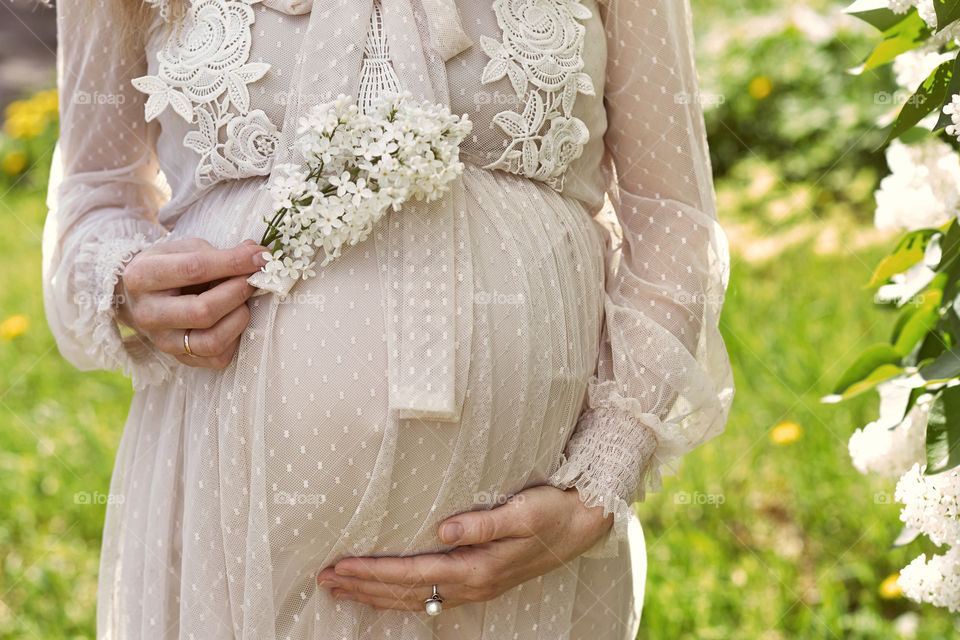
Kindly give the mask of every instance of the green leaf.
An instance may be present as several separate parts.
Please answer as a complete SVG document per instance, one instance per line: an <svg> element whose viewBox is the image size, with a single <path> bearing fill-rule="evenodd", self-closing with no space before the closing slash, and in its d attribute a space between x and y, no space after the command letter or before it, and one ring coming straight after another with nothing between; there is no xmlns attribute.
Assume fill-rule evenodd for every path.
<svg viewBox="0 0 960 640"><path fill-rule="evenodd" d="M933 2L937 18L937 31L938 33L955 21L960 17L960 0L933 0Z"/></svg>
<svg viewBox="0 0 960 640"><path fill-rule="evenodd" d="M951 116L942 112L942 107L952 102L952 96L960 92L960 53L954 59L953 73L949 84L946 91L946 95L942 105L941 104L939 119L932 130L937 131L952 123Z"/></svg>
<svg viewBox="0 0 960 640"><path fill-rule="evenodd" d="M907 403L899 422L906 418L910 411L915 405L920 396L921 396L929 392L924 387L912 388Z"/></svg>
<svg viewBox="0 0 960 640"><path fill-rule="evenodd" d="M889 9L888 0L858 0L845 9L845 12L869 24L882 32L888 30L907 17L907 13L898 14Z"/></svg>
<svg viewBox="0 0 960 640"><path fill-rule="evenodd" d="M925 128L917 126L913 126L898 137L900 141L906 144L915 144L921 142L930 136L931 131Z"/></svg>
<svg viewBox="0 0 960 640"><path fill-rule="evenodd" d="M892 345L882 343L870 346L851 364L834 387L833 394L842 395L854 384L865 380L881 366L899 363L901 355Z"/></svg>
<svg viewBox="0 0 960 640"><path fill-rule="evenodd" d="M941 106L947 98L947 89L953 76L955 61L944 61L923 81L917 89L905 103L898 114L885 139L874 151L910 130L924 117L936 108Z"/></svg>
<svg viewBox="0 0 960 640"><path fill-rule="evenodd" d="M885 283L894 275L905 272L908 268L920 262L923 258L926 247L931 237L940 231L936 229L920 229L906 234L898 243L893 252L882 260L874 272L870 281L865 288L871 288Z"/></svg>
<svg viewBox="0 0 960 640"><path fill-rule="evenodd" d="M931 32L917 12L913 10L908 13L906 18L884 31L884 39L867 58L861 66L850 71L856 74L878 67L890 62L900 54L913 49L925 42Z"/></svg>
<svg viewBox="0 0 960 640"><path fill-rule="evenodd" d="M902 356L908 355L914 348L937 324L940 318L938 306L925 301L923 305L909 318L896 340L894 347Z"/></svg>
<svg viewBox="0 0 960 640"><path fill-rule="evenodd" d="M957 299L960 294L960 260L957 259L958 255L951 258L945 259L941 259L941 264L950 263L947 267L941 270L939 266L937 268L937 274L936 278L944 278L943 291L943 296L944 300L952 300L950 306L957 307L958 304ZM960 336L960 333L951 330L951 334L955 336Z"/></svg>
<svg viewBox="0 0 960 640"><path fill-rule="evenodd" d="M907 357L903 359L902 365L906 367L916 367L920 369L932 363L945 351L950 348L938 331L932 331L925 336L918 347Z"/></svg>
<svg viewBox="0 0 960 640"><path fill-rule="evenodd" d="M934 396L930 409L926 434L926 474L939 473L953 468L960 464L960 386L946 387Z"/></svg>
<svg viewBox="0 0 960 640"><path fill-rule="evenodd" d="M893 329L890 342L895 344L907 323L914 314L918 311L918 307L915 305L906 305L898 316Z"/></svg>
<svg viewBox="0 0 960 640"><path fill-rule="evenodd" d="M938 328L943 331L949 332L951 335L956 336L960 335L960 317L958 317L957 309L958 299L954 299L952 303L948 304L943 307L943 314L941 318L941 322Z"/></svg>
<svg viewBox="0 0 960 640"><path fill-rule="evenodd" d="M906 371L901 367L890 364L885 364L878 367L864 379L858 382L851 384L842 394L840 399L844 400L855 396L874 388L881 383L901 375Z"/></svg>
<svg viewBox="0 0 960 640"><path fill-rule="evenodd" d="M933 320L928 322L928 327L924 333L931 331L937 326L937 321L942 317L939 310L943 296L942 286L942 279L938 274L925 289L911 297L909 302L902 307L902 312L898 317L891 338L891 343L896 344L907 325L920 310L928 310L936 312ZM917 336L907 351L908 352L923 338L922 334Z"/></svg>
<svg viewBox="0 0 960 640"><path fill-rule="evenodd" d="M920 369L918 373L924 380L931 381L941 381L951 379L960 375L960 347L955 347L940 354L934 361Z"/></svg>
<svg viewBox="0 0 960 640"><path fill-rule="evenodd" d="M946 232L943 236L940 243L941 254L941 258L935 269L942 272L948 270L960 255L960 225L954 220L948 228Z"/></svg>

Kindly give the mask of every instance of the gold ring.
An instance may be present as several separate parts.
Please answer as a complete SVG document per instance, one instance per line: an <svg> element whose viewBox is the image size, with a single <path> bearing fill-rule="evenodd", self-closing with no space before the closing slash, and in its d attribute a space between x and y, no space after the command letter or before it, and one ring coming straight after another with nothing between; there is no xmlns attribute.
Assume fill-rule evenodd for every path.
<svg viewBox="0 0 960 640"><path fill-rule="evenodd" d="M186 354L191 357L197 357L192 351L189 342L189 334L192 329L187 329L184 333L183 339L184 347Z"/></svg>

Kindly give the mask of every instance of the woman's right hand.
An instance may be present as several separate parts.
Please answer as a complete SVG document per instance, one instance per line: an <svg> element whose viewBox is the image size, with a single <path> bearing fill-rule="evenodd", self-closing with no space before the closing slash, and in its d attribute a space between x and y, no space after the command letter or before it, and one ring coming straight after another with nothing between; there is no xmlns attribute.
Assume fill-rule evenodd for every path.
<svg viewBox="0 0 960 640"><path fill-rule="evenodd" d="M118 319L150 340L162 351L173 355L183 364L220 370L230 364L250 317L247 301L256 289L245 280L265 263L261 253L269 250L249 239L233 248L219 249L199 237L157 244L139 253L127 264L117 284ZM189 344L194 357L187 355L184 348L184 333L190 329Z"/></svg>

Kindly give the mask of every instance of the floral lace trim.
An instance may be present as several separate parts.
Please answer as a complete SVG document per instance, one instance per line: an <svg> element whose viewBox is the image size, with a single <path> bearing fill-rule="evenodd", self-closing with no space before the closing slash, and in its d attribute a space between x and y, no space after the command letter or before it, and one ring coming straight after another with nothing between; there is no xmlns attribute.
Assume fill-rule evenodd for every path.
<svg viewBox="0 0 960 640"><path fill-rule="evenodd" d="M583 121L571 115L577 94L596 95L590 74L582 72L585 26L576 20L591 18L592 12L577 0L494 0L493 9L503 34L501 43L485 35L480 38L481 47L491 59L482 71L481 84L487 84L507 76L524 108L521 112L506 110L495 115L493 120L511 139L499 159L483 167L500 169L542 181L558 191L562 190L565 172L570 163L581 155L584 146L589 139L589 130Z"/></svg>
<svg viewBox="0 0 960 640"><path fill-rule="evenodd" d="M139 230L131 234L120 229L114 238L86 242L80 248L76 257L74 282L75 290L74 300L78 307L78 316L71 328L76 334L91 336L85 352L106 370L122 369L123 374L131 378L135 390L140 390L150 385L161 383L168 378L177 361L161 352L138 336L124 340L116 320L115 289L125 265L140 251L158 241Z"/></svg>
<svg viewBox="0 0 960 640"><path fill-rule="evenodd" d="M145 117L148 123L170 107L187 122L197 124L197 129L186 134L182 143L201 156L194 176L197 186L204 187L224 179L235 179L270 174L280 133L261 109L251 110L248 85L263 77L270 68L268 63L248 62L252 40L251 27L255 21L253 6L262 0L192 0L180 32L168 40L157 56L159 63L158 75L132 79L134 88L149 95L145 108ZM146 0L164 12L169 16L169 7L165 0Z"/></svg>

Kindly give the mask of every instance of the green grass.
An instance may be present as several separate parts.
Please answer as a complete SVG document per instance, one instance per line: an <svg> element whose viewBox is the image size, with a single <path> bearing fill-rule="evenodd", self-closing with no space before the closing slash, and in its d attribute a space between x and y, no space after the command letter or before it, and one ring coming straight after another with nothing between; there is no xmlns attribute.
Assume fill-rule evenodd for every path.
<svg viewBox="0 0 960 640"><path fill-rule="evenodd" d="M859 288L886 245L817 256L812 239L764 262L747 262L734 250L734 267L722 327L735 369L737 396L726 433L686 458L678 476L666 479L664 489L639 506L648 542L649 574L641 638L892 638L895 617L910 610L921 613L917 638L948 637L954 621L946 612L878 596L879 583L925 548L918 544L891 552L886 549L899 530L896 504L876 504L875 494L890 495L892 483L859 475L850 464L845 442L854 428L872 419L876 401L869 396L840 406L818 403L851 355L862 346L885 337L893 319L872 310L869 293ZM4 514L0 530L0 638L93 638L95 617L95 580L104 506L76 503L76 492L105 493L131 393L128 382L117 374L77 372L59 356L44 321L40 290L40 236L45 208L40 191L12 191L2 198L0 212L7 231L0 239L4 262L0 270L0 317L22 312L31 318L31 330L12 341L0 342L0 513ZM757 200L730 214L731 227L754 215L763 234L786 234L799 220L814 218L804 210L783 222L763 222L764 204ZM805 431L797 442L779 447L769 440L770 427L784 420L797 421ZM841 212L816 225L838 230L846 247L859 229L852 216ZM720 506L680 504L679 492L723 495ZM719 188L745 191L745 185L721 184Z"/></svg>
<svg viewBox="0 0 960 640"><path fill-rule="evenodd" d="M96 583L101 528L106 505L81 504L73 499L76 492L107 492L114 457L131 396L129 381L120 376L101 372L81 373L61 358L44 321L40 284L41 230L46 210L42 193L13 190L0 198L0 217L7 231L0 239L0 250L6 258L0 271L0 319L19 312L28 316L32 326L27 333L10 341L0 341L0 563L0 638L94 638Z"/></svg>
<svg viewBox="0 0 960 640"><path fill-rule="evenodd" d="M861 289L889 243L851 250L859 228L849 213L838 211L814 225L839 232L841 249L834 254L817 255L815 238L798 244L763 263L749 264L735 251L733 273L721 325L734 368L737 394L725 434L685 458L679 476L666 479L663 490L638 506L647 537L649 569L641 638L764 638L898 638L893 620L909 611L920 613L916 638L946 638L954 631L954 619L946 611L917 605L904 599L885 600L879 596L879 584L921 552L935 549L920 542L892 551L887 549L900 530L899 509L892 497L894 482L858 474L850 462L846 442L854 429L875 418L876 399L873 393L836 406L819 403L860 348L887 338L893 318L873 309L870 292ZM790 420L803 426L803 437L789 445L774 445L769 436L773 425ZM724 496L723 504L718 506L681 504L677 496L697 492ZM765 234L787 234L799 218L816 219L809 210L800 210L792 222L759 224ZM749 206L732 218L761 218L765 208Z"/></svg>

